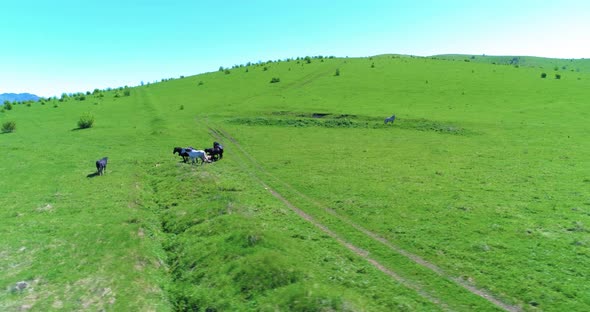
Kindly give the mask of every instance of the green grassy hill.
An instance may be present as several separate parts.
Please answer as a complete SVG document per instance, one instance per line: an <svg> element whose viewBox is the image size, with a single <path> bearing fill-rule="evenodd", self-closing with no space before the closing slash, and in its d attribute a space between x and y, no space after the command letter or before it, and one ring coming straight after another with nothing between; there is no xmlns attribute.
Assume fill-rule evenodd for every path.
<svg viewBox="0 0 590 312"><path fill-rule="evenodd" d="M0 310L215 311L403 311L429 310L486 311L584 311L590 308L589 274L590 232L589 94L587 70L561 72L561 79L539 77L545 69L390 55L367 58L317 58L261 63L126 89L99 92L93 95L21 105L0 112L0 125L14 120L15 132L1 134L0 199ZM171 150L176 146L210 147L217 140L226 148L223 160L201 166L185 164ZM92 129L76 129L79 117L89 112L96 119ZM95 176L94 162L104 156L110 157L105 176ZM396 123L384 125L383 119L396 113Z"/></svg>

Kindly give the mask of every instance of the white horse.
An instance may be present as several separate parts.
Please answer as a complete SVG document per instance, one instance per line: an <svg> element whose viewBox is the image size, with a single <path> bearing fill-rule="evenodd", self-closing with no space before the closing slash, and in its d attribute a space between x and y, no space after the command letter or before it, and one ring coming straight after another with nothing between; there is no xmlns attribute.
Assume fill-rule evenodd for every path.
<svg viewBox="0 0 590 312"><path fill-rule="evenodd" d="M393 124L395 120L396 117L395 114L390 117L386 118L385 117L384 124L387 124L389 122Z"/></svg>
<svg viewBox="0 0 590 312"><path fill-rule="evenodd" d="M201 165L205 162L211 162L204 150L198 150L190 148L185 150L188 154L188 156L192 163L198 162L197 159L201 159Z"/></svg>

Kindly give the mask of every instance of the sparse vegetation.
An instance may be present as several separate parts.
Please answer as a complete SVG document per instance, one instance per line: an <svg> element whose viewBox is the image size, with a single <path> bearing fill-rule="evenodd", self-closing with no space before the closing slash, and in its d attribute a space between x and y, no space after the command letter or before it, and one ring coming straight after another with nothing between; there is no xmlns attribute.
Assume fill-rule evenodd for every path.
<svg viewBox="0 0 590 312"><path fill-rule="evenodd" d="M273 77L270 82L271 83L276 83L280 82L280 78L276 77Z"/></svg>

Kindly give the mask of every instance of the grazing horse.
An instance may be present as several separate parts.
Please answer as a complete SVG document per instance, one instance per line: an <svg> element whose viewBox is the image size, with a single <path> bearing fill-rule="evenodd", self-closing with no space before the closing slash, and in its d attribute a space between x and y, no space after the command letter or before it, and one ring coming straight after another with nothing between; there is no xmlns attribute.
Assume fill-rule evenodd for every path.
<svg viewBox="0 0 590 312"><path fill-rule="evenodd" d="M182 160L186 163L188 160L189 155L188 154L187 149L180 147L175 147L173 150L173 154L179 153L178 154L184 159Z"/></svg>
<svg viewBox="0 0 590 312"><path fill-rule="evenodd" d="M219 153L219 159L223 158L223 152L224 150L223 146L219 143L218 142L214 142L213 144L213 148L216 149L216 148L219 149L218 155Z"/></svg>
<svg viewBox="0 0 590 312"><path fill-rule="evenodd" d="M387 124L389 122L393 124L395 120L396 117L395 114L390 117L386 118L385 117L384 124Z"/></svg>
<svg viewBox="0 0 590 312"><path fill-rule="evenodd" d="M104 157L96 161L97 174L102 176L106 171L107 161L108 161L108 157Z"/></svg>
<svg viewBox="0 0 590 312"><path fill-rule="evenodd" d="M207 156L205 151L202 150L188 149L186 151L188 155L189 159L190 158L192 163L194 163L198 160L196 159L201 159L201 165L205 162L211 162Z"/></svg>
<svg viewBox="0 0 590 312"><path fill-rule="evenodd" d="M221 159L223 156L223 149L217 146L213 147L215 148L208 148L204 150L207 154L207 155L211 156L211 159L215 161Z"/></svg>

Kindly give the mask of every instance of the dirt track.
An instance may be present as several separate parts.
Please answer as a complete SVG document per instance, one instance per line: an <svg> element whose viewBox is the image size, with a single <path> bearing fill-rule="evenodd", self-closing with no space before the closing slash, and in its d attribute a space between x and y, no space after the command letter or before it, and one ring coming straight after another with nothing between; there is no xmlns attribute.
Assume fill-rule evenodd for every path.
<svg viewBox="0 0 590 312"><path fill-rule="evenodd" d="M223 130L214 129L208 126L210 134L220 141L225 141L229 140L236 149L234 155L244 159L249 163L253 165L253 169L249 168L244 161L239 164L271 194L282 202L288 207L302 218L309 222L347 248L366 260L379 270L403 285L414 290L428 300L436 304L443 309L448 310L448 306L443 302L429 293L416 283L402 277L396 273L369 256L368 252L352 244L330 229L296 206L275 190L267 185L259 176L262 173L269 175L255 160L252 156L247 153L233 137ZM508 304L497 298L487 291L472 285L460 278L451 276L446 273L439 267L432 263L393 244L384 238L369 230L336 213L333 209L326 207L302 193L298 191L291 186L281 181L281 183L318 207L323 209L330 214L361 232L366 236L385 245L388 249L409 259L419 265L430 270L435 273L444 278L452 281L473 294L483 298L502 310L513 312L521 311L520 307Z"/></svg>

